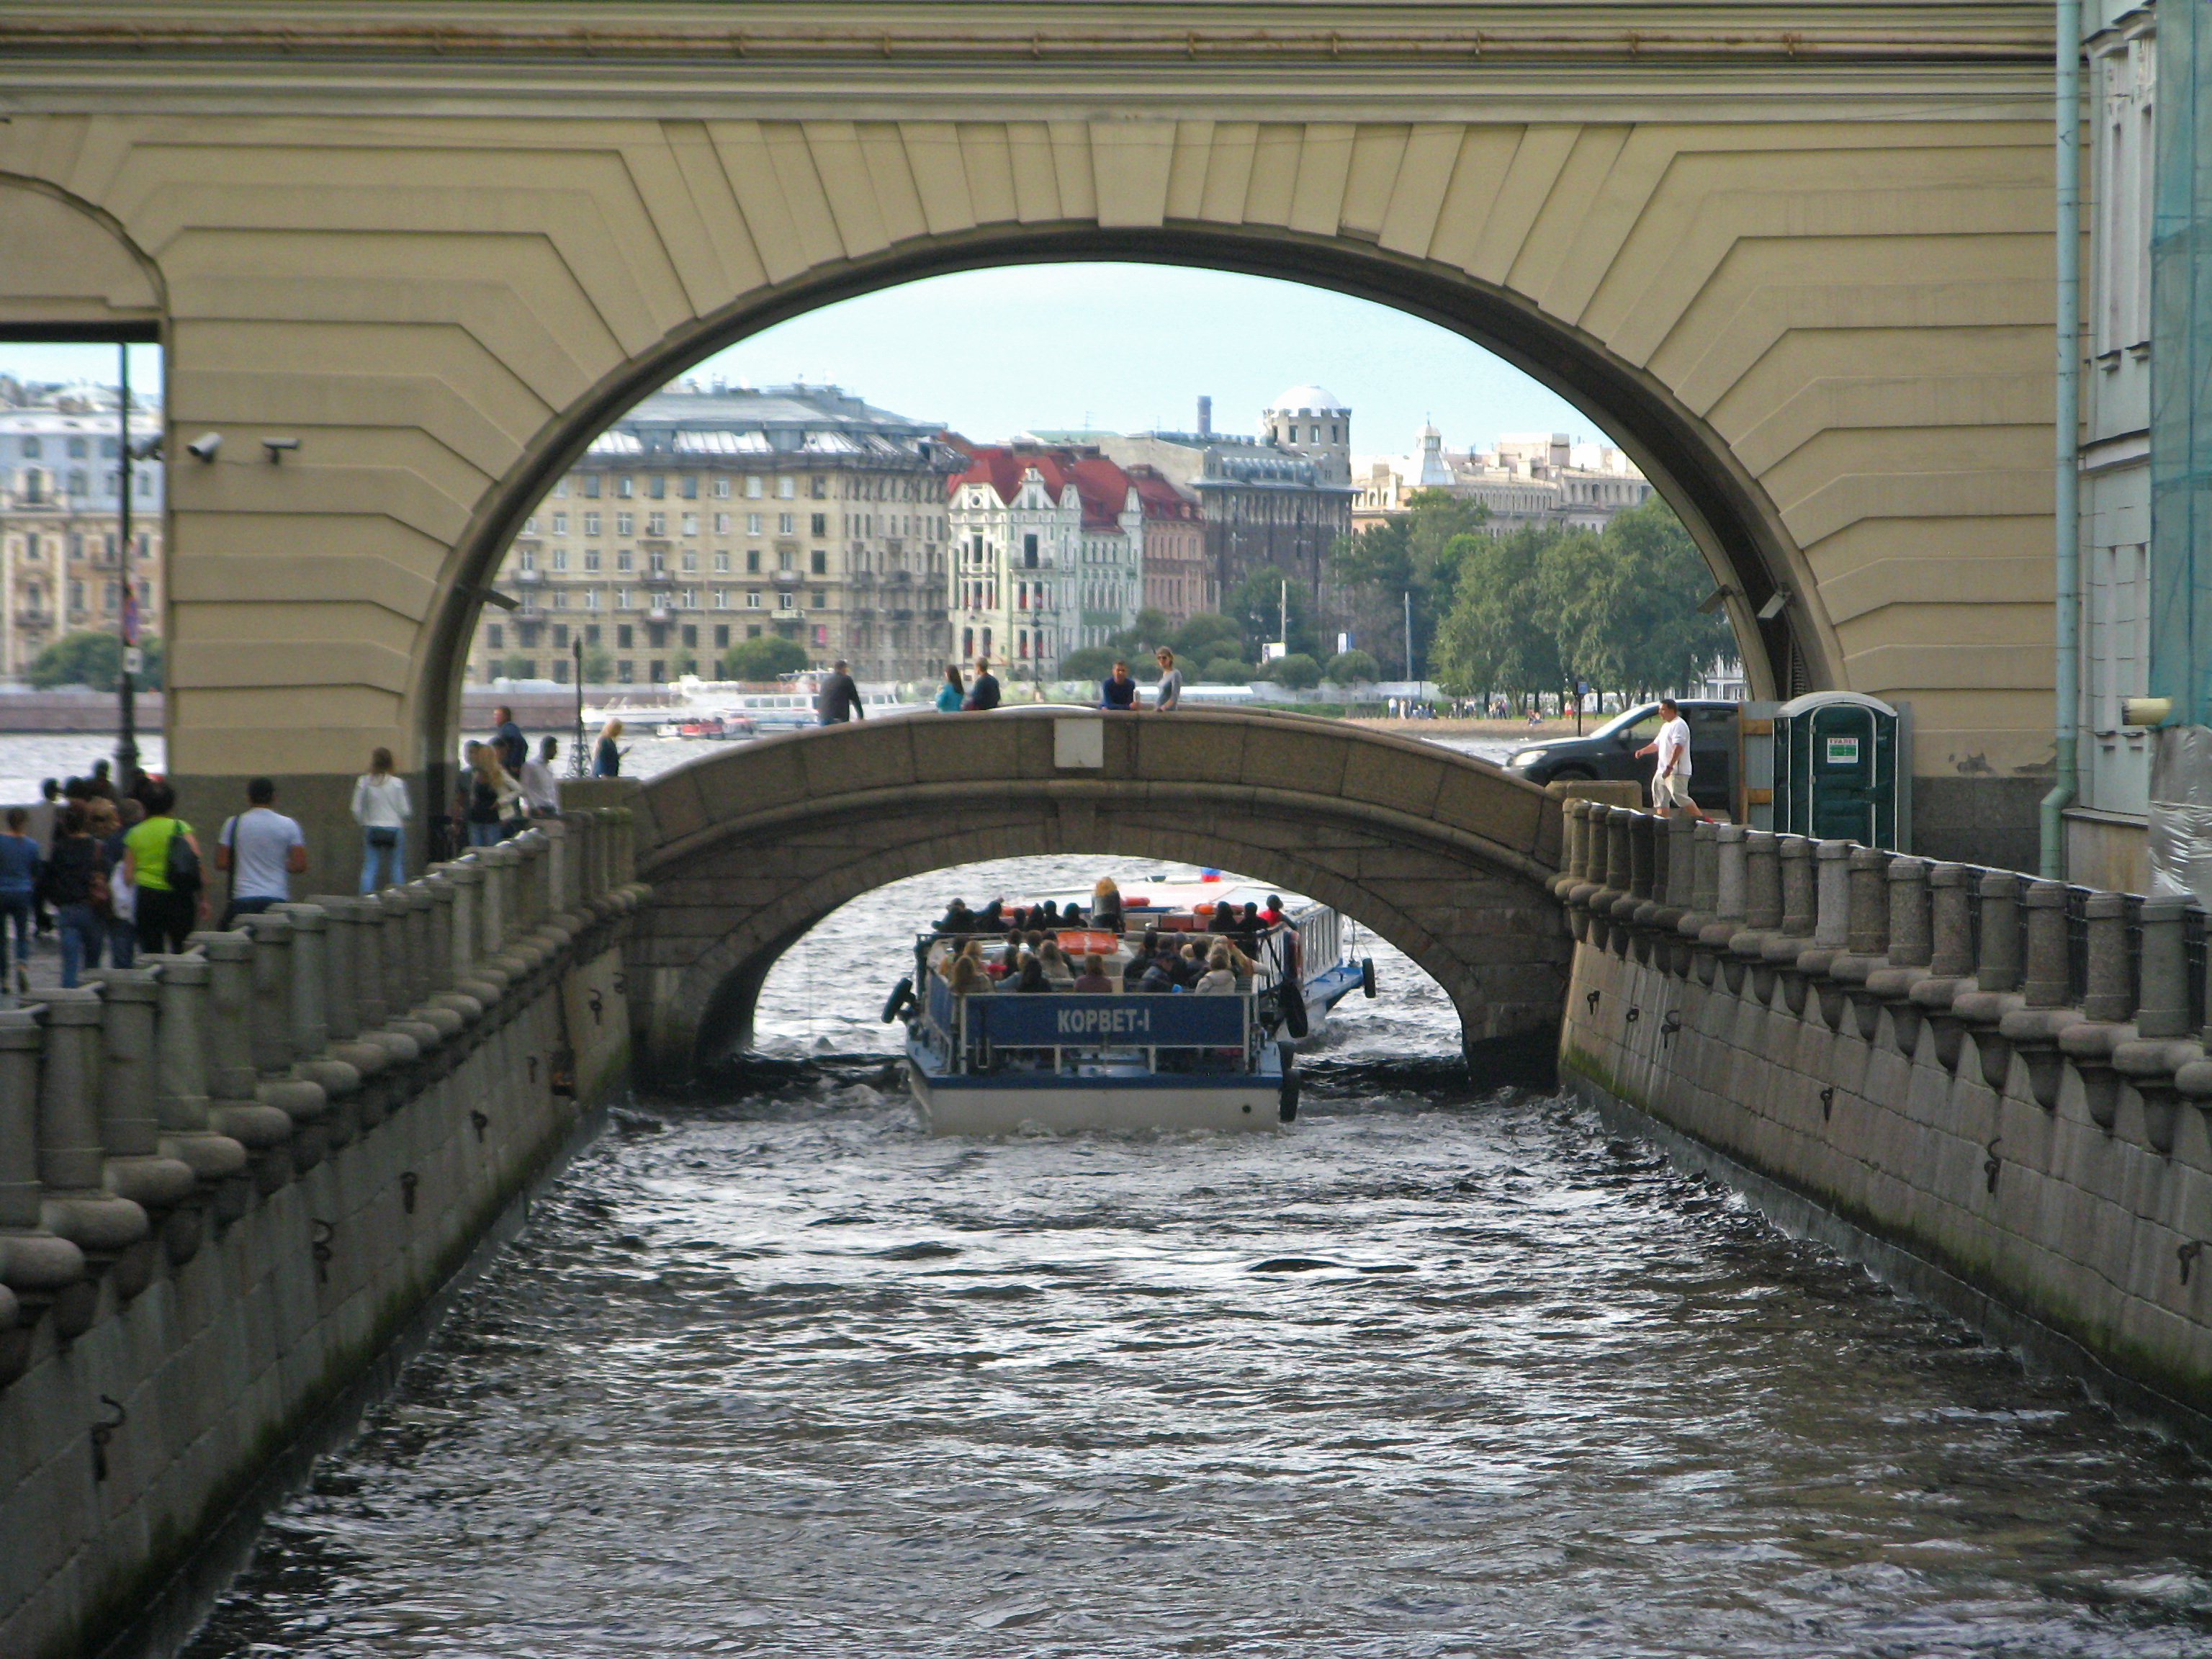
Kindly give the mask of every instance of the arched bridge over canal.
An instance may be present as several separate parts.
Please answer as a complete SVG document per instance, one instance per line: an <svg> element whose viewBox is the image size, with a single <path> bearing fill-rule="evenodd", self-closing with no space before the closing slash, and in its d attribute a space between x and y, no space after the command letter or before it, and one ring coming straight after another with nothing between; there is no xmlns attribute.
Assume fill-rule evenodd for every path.
<svg viewBox="0 0 2212 1659"><path fill-rule="evenodd" d="M747 1040L759 988L778 957L838 906L894 880L987 859L1064 853L1195 862L1239 871L1327 902L1390 941L1442 984L1458 1010L1470 1060L1490 1051L1550 1051L1561 1013L1570 944L1546 880L1558 870L1559 814L1543 793L1488 764L1435 745L1306 717L1221 710L1121 717L1042 706L981 716L921 714L791 733L714 754L653 779L634 792L640 872L654 893L630 944L632 1010L650 1073L665 1082L687 1077L699 1059Z"/></svg>

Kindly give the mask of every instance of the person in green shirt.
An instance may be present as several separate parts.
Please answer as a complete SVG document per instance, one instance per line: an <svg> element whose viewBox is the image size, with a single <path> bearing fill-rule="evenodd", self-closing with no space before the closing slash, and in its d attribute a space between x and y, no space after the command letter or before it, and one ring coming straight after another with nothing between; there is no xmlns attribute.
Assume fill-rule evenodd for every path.
<svg viewBox="0 0 2212 1659"><path fill-rule="evenodd" d="M199 849L191 825L174 817L175 790L162 780L149 783L143 798L148 817L127 833L124 839L125 877L137 890L136 914L138 949L149 952L182 952L186 937L210 915L204 881L195 883L189 891L173 890L168 877L169 848L172 838L181 835L197 858Z"/></svg>

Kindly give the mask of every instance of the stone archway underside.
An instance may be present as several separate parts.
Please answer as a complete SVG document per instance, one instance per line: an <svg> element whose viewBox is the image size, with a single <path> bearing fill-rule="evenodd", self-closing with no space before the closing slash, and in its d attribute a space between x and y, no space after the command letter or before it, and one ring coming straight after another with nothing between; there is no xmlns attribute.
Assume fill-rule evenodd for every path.
<svg viewBox="0 0 2212 1659"><path fill-rule="evenodd" d="M778 738L663 775L638 791L641 872L655 890L632 944L633 1002L652 1072L664 1079L688 1075L702 1048L742 1036L768 967L812 925L847 902L902 878L1002 856L1069 853L1212 864L1281 883L1335 907L1402 950L1452 996L1468 1048L1551 1035L1559 1019L1569 943L1545 880L1556 868L1556 804L1496 769L1429 744L1349 731L1334 722L1219 711L1115 719L1039 707L987 717L924 715ZM1103 723L1106 760L1097 769L1057 766L1054 730L1071 720ZM899 952L887 945L886 989Z"/></svg>

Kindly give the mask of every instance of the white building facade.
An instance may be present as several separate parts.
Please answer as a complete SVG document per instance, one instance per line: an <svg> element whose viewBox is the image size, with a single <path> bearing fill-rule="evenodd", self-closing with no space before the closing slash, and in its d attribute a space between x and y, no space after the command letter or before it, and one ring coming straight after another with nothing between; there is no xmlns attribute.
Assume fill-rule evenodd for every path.
<svg viewBox="0 0 2212 1659"><path fill-rule="evenodd" d="M1009 681L1054 679L1068 652L1105 643L1112 635L1133 625L1142 594L1143 514L1137 489L1126 473L1105 459L1051 447L1018 446L981 448L949 488L948 517L952 550L946 606L962 661L989 659Z"/></svg>

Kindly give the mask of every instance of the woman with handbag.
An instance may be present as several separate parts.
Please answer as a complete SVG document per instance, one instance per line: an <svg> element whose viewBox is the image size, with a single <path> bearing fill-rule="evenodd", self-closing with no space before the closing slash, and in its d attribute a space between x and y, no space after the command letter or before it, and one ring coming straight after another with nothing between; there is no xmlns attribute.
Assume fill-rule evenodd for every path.
<svg viewBox="0 0 2212 1659"><path fill-rule="evenodd" d="M388 748L378 747L372 754L369 771L358 777L351 804L352 813L362 828L364 858L359 891L365 896L381 884L396 884L404 880L404 828L411 809L404 781L395 774L393 757ZM382 884L378 880L380 864L389 872Z"/></svg>

